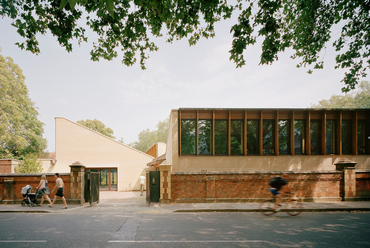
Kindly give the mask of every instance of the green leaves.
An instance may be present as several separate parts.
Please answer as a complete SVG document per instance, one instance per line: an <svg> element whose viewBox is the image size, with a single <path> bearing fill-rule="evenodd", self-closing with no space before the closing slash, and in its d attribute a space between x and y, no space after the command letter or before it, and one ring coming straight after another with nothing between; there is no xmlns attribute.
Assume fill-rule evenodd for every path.
<svg viewBox="0 0 370 248"><path fill-rule="evenodd" d="M243 9L238 19L239 23L232 27L233 37L232 50L230 50L230 59L236 63L237 67L242 67L245 63L243 55L248 45L254 45L258 36L263 38L260 64L269 64L278 59L278 54L289 47L294 49L293 59L300 59L296 67L309 67L308 73L312 73L316 69L324 69L324 57L326 46L332 36L331 32L334 24L342 25L342 31L338 39L332 43L338 53L336 60L336 68L347 69L342 81L345 85L341 91L347 92L355 88L361 77L367 77L367 71L370 67L370 12L368 7L361 1L341 0L337 1L307 0L258 0L259 9L254 13L249 12L246 16L246 10L251 7L246 3L237 5L239 9Z"/></svg>
<svg viewBox="0 0 370 248"><path fill-rule="evenodd" d="M88 120L83 120L76 122L79 124L91 129L104 135L110 138L115 139L115 138L113 135L114 133L112 129L108 127L107 127L100 121L96 119L92 120L86 119Z"/></svg>
<svg viewBox="0 0 370 248"><path fill-rule="evenodd" d="M365 108L369 109L370 107L370 82L364 81L363 81L359 83L358 90L354 91L350 93L339 95L333 95L330 99L326 100L326 99L321 100L316 104L311 104L310 108L351 108L360 109Z"/></svg>
<svg viewBox="0 0 370 248"><path fill-rule="evenodd" d="M215 36L214 28L216 23L229 18L233 15L238 15L237 23L231 26L233 37L229 58L239 67L245 66L244 54L248 46L255 45L258 38L262 39L262 48L260 64L270 64L277 60L280 52L284 52L286 48L294 49L293 59L299 59L296 67L308 67L308 72L324 68L324 52L332 36L331 32L334 25L339 25L343 29L332 45L338 53L336 60L336 68L341 68L346 70L343 80L344 84L343 91L354 89L361 77L365 77L370 66L370 14L368 2L361 0L259 0L238 0L229 5L226 0L60 0L21 0L17 1L0 1L0 16L7 16L15 20L13 25L25 40L17 45L22 49L26 49L36 54L40 52L36 34L44 34L49 30L57 39L61 46L65 47L68 52L72 51L72 40L76 39L79 44L88 40L84 33L87 26L98 35L91 53L91 59L98 62L101 58L111 60L122 55L122 63L129 67L139 61L141 68L145 70L145 63L149 53L158 49L152 39L165 36L166 41L171 42L176 39L187 39L190 45L195 45L202 38L211 38ZM86 25L80 26L83 10L86 17Z"/></svg>
<svg viewBox="0 0 370 248"><path fill-rule="evenodd" d="M38 154L46 148L46 140L42 137L43 131L43 123L37 119L38 113L34 103L29 99L27 87L24 82L24 77L21 70L18 65L15 64L11 58L5 58L0 55L0 158L20 158L29 154Z"/></svg>
<svg viewBox="0 0 370 248"><path fill-rule="evenodd" d="M166 143L167 142L167 138L169 122L169 118L166 119L158 122L156 130L151 130L147 129L140 132L138 136L139 141L129 144L129 145L134 148L143 152L145 152L154 144L158 142L162 142Z"/></svg>
<svg viewBox="0 0 370 248"><path fill-rule="evenodd" d="M93 1L95 4L99 1L99 9L106 9L113 18L114 16L114 1L116 0L93 0ZM82 6L84 6L88 4L89 2L89 0L61 0L60 7L59 5L59 10L60 10L66 7L69 2L70 9L73 11L77 3Z"/></svg>
<svg viewBox="0 0 370 248"><path fill-rule="evenodd" d="M27 154L20 159L22 159L20 163L16 168L15 166L15 172L18 173L38 173L42 172L42 166L41 162L37 161L38 158L37 155L33 154Z"/></svg>

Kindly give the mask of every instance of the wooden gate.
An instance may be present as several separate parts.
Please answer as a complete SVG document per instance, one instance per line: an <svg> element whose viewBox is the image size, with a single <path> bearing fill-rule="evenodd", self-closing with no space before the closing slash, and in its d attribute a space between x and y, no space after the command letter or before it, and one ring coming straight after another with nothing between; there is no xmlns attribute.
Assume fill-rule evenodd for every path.
<svg viewBox="0 0 370 248"><path fill-rule="evenodd" d="M91 204L94 202L99 202L99 197L100 177L100 172L92 172L90 171L85 173L85 183L84 194L85 202L89 202Z"/></svg>

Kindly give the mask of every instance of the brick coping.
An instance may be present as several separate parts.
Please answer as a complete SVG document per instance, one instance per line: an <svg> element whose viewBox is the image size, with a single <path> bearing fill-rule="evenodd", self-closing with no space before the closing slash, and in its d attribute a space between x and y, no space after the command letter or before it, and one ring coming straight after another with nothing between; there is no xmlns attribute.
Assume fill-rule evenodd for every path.
<svg viewBox="0 0 370 248"><path fill-rule="evenodd" d="M22 177L39 176L43 175L48 176L53 176L57 173L0 173L0 176L5 177ZM59 173L60 176L68 176L70 175L69 171L68 173Z"/></svg>
<svg viewBox="0 0 370 248"><path fill-rule="evenodd" d="M267 172L260 171L256 171L252 172L248 171L222 171L220 172L171 172L172 175L210 175L227 174L231 175L232 174L272 174L270 175L279 174L340 174L344 172L340 171L265 171ZM370 170L362 170L358 172L370 172Z"/></svg>

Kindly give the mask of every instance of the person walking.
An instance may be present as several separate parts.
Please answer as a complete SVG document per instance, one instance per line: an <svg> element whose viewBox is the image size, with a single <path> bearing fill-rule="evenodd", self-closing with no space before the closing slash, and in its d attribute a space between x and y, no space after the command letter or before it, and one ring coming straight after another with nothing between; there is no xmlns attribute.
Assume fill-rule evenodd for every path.
<svg viewBox="0 0 370 248"><path fill-rule="evenodd" d="M141 194L139 195L143 196L143 191L145 183L145 179L146 179L144 175L145 174L142 174L139 179L140 179L140 190Z"/></svg>
<svg viewBox="0 0 370 248"><path fill-rule="evenodd" d="M51 204L51 201L48 195L50 193L49 190L48 186L48 182L45 175L42 175L41 178L39 185L35 188L39 190L38 191L39 195L41 195L41 201L39 205L39 206L43 206L42 205L45 199Z"/></svg>
<svg viewBox="0 0 370 248"><path fill-rule="evenodd" d="M56 183L54 189L53 187L52 193L54 192L57 187L57 192L54 196L53 202L48 206L51 207L54 205L54 204L56 200L57 196L61 197L62 200L64 204L64 208L62 209L67 209L67 205L66 200L64 196L64 183L62 179L59 174L60 173L56 173L55 175L56 179Z"/></svg>

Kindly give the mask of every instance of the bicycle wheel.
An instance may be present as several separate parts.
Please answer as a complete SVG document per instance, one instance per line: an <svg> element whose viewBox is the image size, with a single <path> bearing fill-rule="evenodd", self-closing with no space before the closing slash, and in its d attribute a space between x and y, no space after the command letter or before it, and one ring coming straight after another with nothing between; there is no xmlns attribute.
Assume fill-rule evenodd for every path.
<svg viewBox="0 0 370 248"><path fill-rule="evenodd" d="M275 213L275 211L273 209L275 205L275 202L272 200L266 200L262 202L261 201L259 208L260 213L266 216L269 216Z"/></svg>
<svg viewBox="0 0 370 248"><path fill-rule="evenodd" d="M298 200L292 200L285 206L287 207L286 211L288 215L293 216L297 216L301 213L303 209L303 205L302 203L297 201Z"/></svg>

